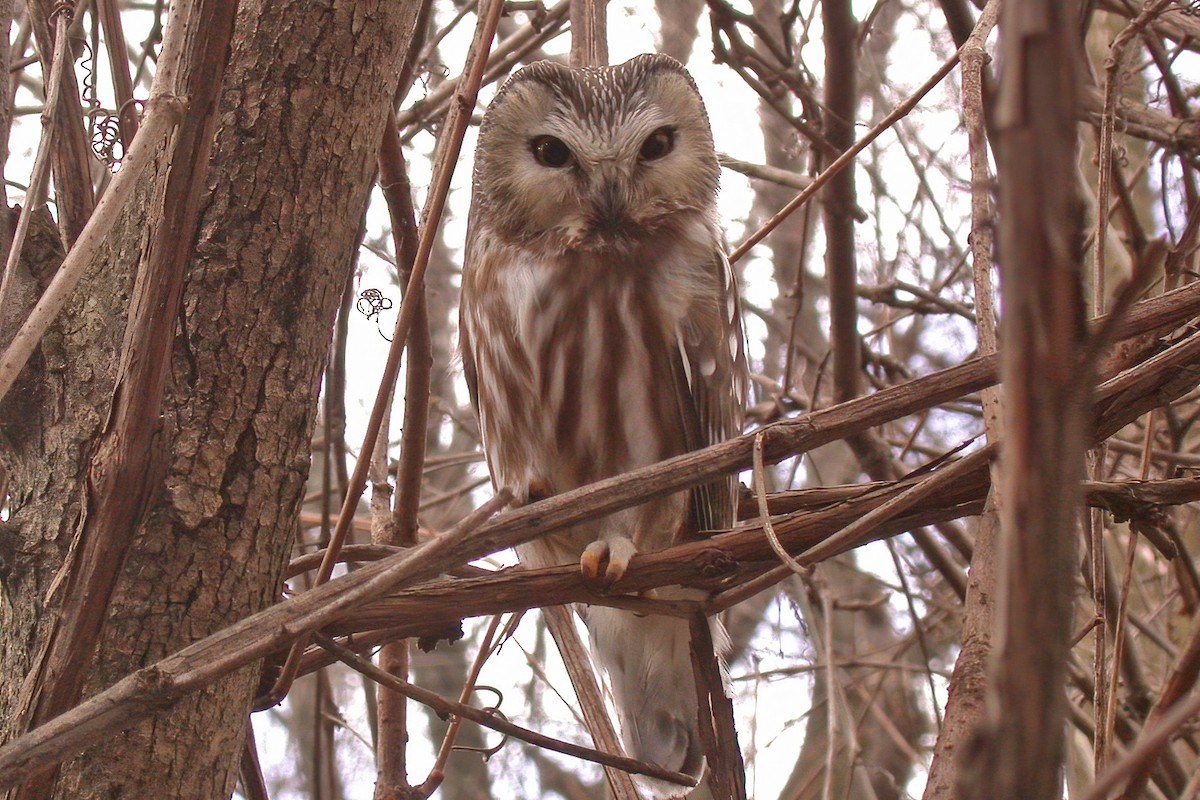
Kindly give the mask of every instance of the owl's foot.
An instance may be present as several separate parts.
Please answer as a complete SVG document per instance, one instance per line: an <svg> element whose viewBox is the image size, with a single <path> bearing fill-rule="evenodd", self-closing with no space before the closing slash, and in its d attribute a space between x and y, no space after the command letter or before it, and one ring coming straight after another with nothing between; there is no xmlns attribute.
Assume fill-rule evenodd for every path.
<svg viewBox="0 0 1200 800"><path fill-rule="evenodd" d="M585 549L580 560L580 568L585 580L607 587L619 580L625 573L632 557L638 552L632 540L624 536L613 536L595 540Z"/></svg>

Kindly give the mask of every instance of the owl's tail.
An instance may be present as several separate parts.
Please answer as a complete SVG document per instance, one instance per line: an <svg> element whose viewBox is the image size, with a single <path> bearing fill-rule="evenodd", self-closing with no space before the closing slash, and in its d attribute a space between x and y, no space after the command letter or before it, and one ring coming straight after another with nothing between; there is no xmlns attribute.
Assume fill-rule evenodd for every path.
<svg viewBox="0 0 1200 800"><path fill-rule="evenodd" d="M696 692L690 654L688 622L680 618L654 615L637 615L629 611L593 606L587 609L585 618L591 639L593 656L608 675L622 730L622 740L630 756L699 778L704 771L705 759L698 728ZM652 799L681 797L689 791L684 787L635 775L639 788ZM713 640L723 642L725 635L721 630Z"/></svg>

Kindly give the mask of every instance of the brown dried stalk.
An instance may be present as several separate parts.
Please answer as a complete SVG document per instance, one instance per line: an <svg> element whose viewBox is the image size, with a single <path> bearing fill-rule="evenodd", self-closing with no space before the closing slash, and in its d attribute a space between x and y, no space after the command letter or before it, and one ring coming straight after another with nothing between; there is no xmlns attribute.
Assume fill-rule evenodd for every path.
<svg viewBox="0 0 1200 800"><path fill-rule="evenodd" d="M8 301L13 277L16 273L32 214L44 204L52 156L63 81L63 73L68 47L58 46L54 51L44 107L41 116L42 129L26 195L17 224L13 232L6 264L0 284L0 314ZM71 6L57 6L53 12L56 28L56 41L65 43L72 15Z"/></svg>
<svg viewBox="0 0 1200 800"><path fill-rule="evenodd" d="M985 800L1026 797L1032 800L1057 799L1065 744L1062 729L1068 706L1064 690L1074 604L1075 538L1090 394L1095 384L1094 368L1080 363L1087 333L1082 293L1081 208L1076 189L1076 133L1079 77L1075 7L1050 0L1007 0L1001 16L1001 52L1005 62L996 108L999 244L1004 257L1003 302L1004 457L1000 463L1001 483L999 554L1003 567L993 630L1001 638L989 675L997 701L980 731L961 792Z"/></svg>
<svg viewBox="0 0 1200 800"><path fill-rule="evenodd" d="M956 749L978 725L985 709L986 667L990 653L997 577L995 543L999 527L998 489L993 483L977 529L964 605L960 639L962 648L954 666L947 705L929 769L923 800L949 800L958 796L959 764ZM971 231L969 239L977 321L976 332L979 353L992 356L997 350L998 338L992 274L994 210L992 204L992 178L989 167L984 88L987 53L984 46L999 17L1002 0L990 0L959 50L962 66L962 110L967 135L971 180ZM981 409L987 442L996 444L1002 437L999 387L987 387L981 391Z"/></svg>
<svg viewBox="0 0 1200 800"><path fill-rule="evenodd" d="M122 152L127 153L139 126L138 111L134 101L133 82L129 67L129 59L125 51L126 45L121 20L120 9L116 0L97 0L96 9L104 36L106 47L109 57L109 64L117 110L117 119L122 147Z"/></svg>
<svg viewBox="0 0 1200 800"><path fill-rule="evenodd" d="M828 181L821 208L826 242L824 263L830 308L830 345L832 357L832 393L835 402L848 400L860 394L862 382L856 289L858 269L854 210L856 203L854 160L850 159ZM821 3L825 60L824 101L822 115L822 126L825 137L838 151L847 152L856 148L854 123L859 102L857 45L857 25L849 0L825 0Z"/></svg>
<svg viewBox="0 0 1200 800"><path fill-rule="evenodd" d="M1200 676L1200 613L1193 617L1192 626L1185 647L1180 651L1179 656L1159 697L1147 718L1140 739L1148 739L1171 710L1179 704L1195 687ZM1142 796L1150 775L1158 759L1158 753L1151 751L1151 755L1133 768L1128 783L1122 796L1123 800L1133 800Z"/></svg>
<svg viewBox="0 0 1200 800"><path fill-rule="evenodd" d="M584 723L597 748L609 752L623 753L615 728L609 715L587 651L576 630L570 609L560 605L544 608L543 617L561 656L576 696ZM605 775L615 800L638 800L638 794L628 773L606 766ZM685 785L693 785L689 777ZM578 567L571 567L578 574Z"/></svg>
<svg viewBox="0 0 1200 800"><path fill-rule="evenodd" d="M403 442L397 468L394 506L381 525L372 525L373 541L378 545L411 546L417 542L417 523L427 430L432 349L423 281L417 287L416 308L407 346L408 358L404 404ZM388 208L400 280L407 284L411 278L411 267L417 261L418 232L409 179L393 112L390 108L379 155L380 185ZM405 797L413 792L407 776L408 717L405 696L384 690L377 695L378 735L376 797ZM408 678L408 642L398 641L384 646L378 656L381 669L402 679ZM380 424L380 438L386 438L386 425ZM386 466L386 445L384 441L381 459Z"/></svg>
<svg viewBox="0 0 1200 800"><path fill-rule="evenodd" d="M1130 775L1148 765L1160 757L1172 738L1200 712L1200 693L1195 693L1187 700L1178 704L1162 716L1153 728L1147 726L1134 748L1118 759L1080 796L1080 800L1103 800ZM1194 775L1190 785L1195 785Z"/></svg>
<svg viewBox="0 0 1200 800"><path fill-rule="evenodd" d="M738 742L732 703L726 692L721 664L716 654L709 620L704 612L697 610L689 616L691 647L690 652L698 700L699 729L708 759L708 785L714 800L747 800L744 764Z"/></svg>
<svg viewBox="0 0 1200 800"><path fill-rule="evenodd" d="M608 65L607 26L606 10L607 0L573 0L570 10L571 38L570 65L574 67L603 66Z"/></svg>

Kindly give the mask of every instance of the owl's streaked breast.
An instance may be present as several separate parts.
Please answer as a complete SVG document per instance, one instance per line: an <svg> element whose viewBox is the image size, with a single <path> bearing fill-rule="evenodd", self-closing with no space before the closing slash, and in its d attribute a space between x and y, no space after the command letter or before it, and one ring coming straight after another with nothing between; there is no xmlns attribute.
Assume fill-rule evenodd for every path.
<svg viewBox="0 0 1200 800"><path fill-rule="evenodd" d="M670 264L689 260L666 246L654 253L655 263L638 263L651 253L631 253L628 259L576 254L550 259L525 250L492 244L482 248L484 254L473 275L467 276L464 291L471 294L484 281L497 304L473 304L466 320L474 349L485 448L500 485L543 486L550 492L559 492L680 454L688 448L673 387L661 384L677 359L678 333L692 302L685 289L691 275L671 276Z"/></svg>

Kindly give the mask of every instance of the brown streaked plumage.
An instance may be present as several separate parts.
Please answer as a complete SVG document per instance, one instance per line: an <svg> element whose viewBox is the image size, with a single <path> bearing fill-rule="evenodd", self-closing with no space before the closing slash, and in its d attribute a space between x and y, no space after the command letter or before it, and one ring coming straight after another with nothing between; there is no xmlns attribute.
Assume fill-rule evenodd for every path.
<svg viewBox="0 0 1200 800"><path fill-rule="evenodd" d="M479 133L462 291L460 334L464 366L494 482L528 500L559 493L723 440L739 433L745 383L740 321L732 274L723 253L715 206L719 169L702 100L683 66L666 56L645 55L615 67L575 69L541 61L516 72L492 102ZM633 756L698 776L703 770L686 621L594 607L584 610L595 656L609 676L626 746ZM535 566L578 562L587 577L608 582L620 577L634 552L657 549L733 522L734 478L679 492L520 547L521 562ZM679 796L680 788L645 780L639 784L656 797ZM696 590L662 589L667 598L701 597Z"/></svg>

